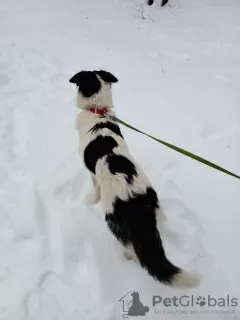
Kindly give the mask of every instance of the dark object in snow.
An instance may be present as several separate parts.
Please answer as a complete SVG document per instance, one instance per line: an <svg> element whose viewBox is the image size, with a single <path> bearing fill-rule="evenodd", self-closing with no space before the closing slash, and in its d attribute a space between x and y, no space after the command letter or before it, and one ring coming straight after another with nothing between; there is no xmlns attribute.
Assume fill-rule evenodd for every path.
<svg viewBox="0 0 240 320"><path fill-rule="evenodd" d="M168 2L168 0L163 0L161 6L165 6Z"/></svg>
<svg viewBox="0 0 240 320"><path fill-rule="evenodd" d="M162 0L162 4L161 5L162 7L167 4L169 0ZM147 0L148 5L152 5L154 2L154 0Z"/></svg>

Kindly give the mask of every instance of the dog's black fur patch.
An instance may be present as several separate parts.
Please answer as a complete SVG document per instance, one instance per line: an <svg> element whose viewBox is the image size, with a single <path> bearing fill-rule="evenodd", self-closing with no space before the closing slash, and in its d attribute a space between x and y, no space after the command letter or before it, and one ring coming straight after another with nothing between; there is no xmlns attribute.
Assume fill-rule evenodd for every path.
<svg viewBox="0 0 240 320"><path fill-rule="evenodd" d="M114 75L109 72L103 70L97 71L96 70L94 71L104 82L111 83L117 83L118 81L118 80Z"/></svg>
<svg viewBox="0 0 240 320"><path fill-rule="evenodd" d="M118 125L113 123L109 121L105 122L102 122L98 123L92 127L89 131L93 133L97 133L99 130L107 128L108 129L113 132L117 135L121 137L123 139L124 139L120 129Z"/></svg>
<svg viewBox="0 0 240 320"><path fill-rule="evenodd" d="M159 205L156 192L150 187L148 187L145 194L137 194L133 197L125 201L118 198L115 200L114 209L112 216L107 214L106 216L106 220L110 229L117 238L124 244L132 244L142 267L146 268L151 276L164 283L171 283L173 276L180 272L180 269L172 264L166 257L165 253L157 226L156 216L155 212Z"/></svg>
<svg viewBox="0 0 240 320"><path fill-rule="evenodd" d="M96 94L100 91L101 87L101 83L97 76L96 76L95 72L89 71L81 71L73 76L69 81L77 85L79 93L83 95L84 97L88 98L95 94Z"/></svg>
<svg viewBox="0 0 240 320"><path fill-rule="evenodd" d="M84 161L86 166L91 172L95 174L95 170L96 164L98 160L106 155L107 155L111 154L113 149L118 146L118 144L115 139L110 136L98 136L98 137L90 142L87 146L84 151Z"/></svg>
<svg viewBox="0 0 240 320"><path fill-rule="evenodd" d="M130 184L133 182L134 176L137 176L137 173L135 165L128 159L125 157L121 155L111 154L106 159L107 164L108 162L108 167L110 171L112 174L121 173L125 175L126 177L126 181Z"/></svg>

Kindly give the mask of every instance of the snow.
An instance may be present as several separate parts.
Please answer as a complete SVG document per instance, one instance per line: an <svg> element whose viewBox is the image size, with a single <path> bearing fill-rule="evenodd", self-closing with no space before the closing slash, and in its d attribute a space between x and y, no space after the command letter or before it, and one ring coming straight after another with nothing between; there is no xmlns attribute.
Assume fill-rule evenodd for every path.
<svg viewBox="0 0 240 320"><path fill-rule="evenodd" d="M73 74L83 69L103 68L112 72L119 80L112 90L118 117L146 132L202 156L236 173L240 174L240 93L240 5L239 0L172 0L168 6L161 8L158 4L148 7L138 0L21 0L2 0L0 10L0 108L1 112L0 139L1 143L0 154L0 320L122 319L122 305L118 300L131 290L139 291L144 304L150 306L154 294L169 297L185 294L223 296L229 294L239 298L240 276L239 262L240 236L239 194L240 184L238 180L189 159L127 128L121 128L134 156L138 159L157 191L169 221L169 228L176 235L165 233L164 241L168 255L173 262L186 269L198 272L202 278L201 287L190 291L167 288L151 279L145 271L131 261L126 261L107 229L99 206L88 207L82 202L92 183L78 153L78 137L74 125L77 110L75 106L75 89L67 82ZM205 315L206 319L240 319L240 311L238 306L233 315L225 314ZM163 318L150 310L145 319ZM177 319L183 316L179 315L166 315L166 319ZM204 317L196 314L195 319Z"/></svg>

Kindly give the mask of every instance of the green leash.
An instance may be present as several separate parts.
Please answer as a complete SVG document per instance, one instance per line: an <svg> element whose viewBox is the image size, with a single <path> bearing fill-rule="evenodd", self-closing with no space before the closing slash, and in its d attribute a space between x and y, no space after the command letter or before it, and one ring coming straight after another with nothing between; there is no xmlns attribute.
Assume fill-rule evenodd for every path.
<svg viewBox="0 0 240 320"><path fill-rule="evenodd" d="M156 138L140 130L139 130L132 126L121 120L116 117L112 117L114 121L115 121L129 128L146 136L178 152L195 160L200 162L217 170L234 177L238 179L240 179L240 176L237 175L213 163L190 152L186 150L180 148L176 146Z"/></svg>

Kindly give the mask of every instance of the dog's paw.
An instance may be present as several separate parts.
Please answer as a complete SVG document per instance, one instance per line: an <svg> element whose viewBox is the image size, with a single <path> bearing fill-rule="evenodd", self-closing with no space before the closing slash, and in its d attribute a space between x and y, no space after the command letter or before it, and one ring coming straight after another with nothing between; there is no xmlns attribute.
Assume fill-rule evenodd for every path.
<svg viewBox="0 0 240 320"><path fill-rule="evenodd" d="M156 212L157 223L159 224L163 224L167 223L167 219L168 220L166 215L165 214L161 209L157 209Z"/></svg>
<svg viewBox="0 0 240 320"><path fill-rule="evenodd" d="M130 251L124 251L124 256L126 260L133 260L134 256L133 255Z"/></svg>
<svg viewBox="0 0 240 320"><path fill-rule="evenodd" d="M138 261L136 254L131 250L126 248L125 247L123 251L125 259L128 260L132 260L137 263Z"/></svg>
<svg viewBox="0 0 240 320"><path fill-rule="evenodd" d="M93 205L97 203L99 203L97 202L101 199L99 199L99 195L96 193L92 193L88 194L85 198L84 203L88 205Z"/></svg>

